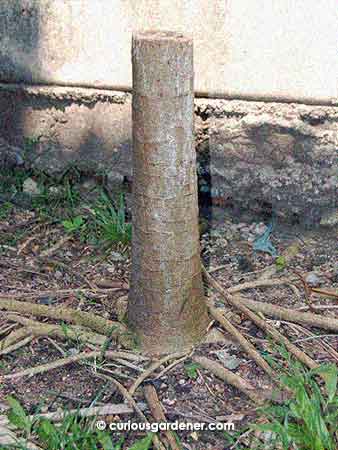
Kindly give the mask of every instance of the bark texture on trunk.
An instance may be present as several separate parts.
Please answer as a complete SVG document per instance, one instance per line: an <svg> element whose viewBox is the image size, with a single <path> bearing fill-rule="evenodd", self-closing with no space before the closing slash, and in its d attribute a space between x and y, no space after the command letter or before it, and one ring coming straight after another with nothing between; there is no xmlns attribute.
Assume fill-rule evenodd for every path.
<svg viewBox="0 0 338 450"><path fill-rule="evenodd" d="M198 218L196 160L194 144L193 46L192 39L176 33L155 31L134 34L132 44L133 82L133 207L132 269L128 313L129 325L137 332L142 349L151 354L162 354L189 348L203 336L208 320L201 275Z"/></svg>

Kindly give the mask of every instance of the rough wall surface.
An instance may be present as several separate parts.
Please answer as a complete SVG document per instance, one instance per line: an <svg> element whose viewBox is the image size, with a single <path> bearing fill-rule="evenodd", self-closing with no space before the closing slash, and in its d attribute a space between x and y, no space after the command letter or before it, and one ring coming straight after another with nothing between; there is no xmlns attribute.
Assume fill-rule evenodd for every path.
<svg viewBox="0 0 338 450"><path fill-rule="evenodd" d="M304 105L231 101L196 100L196 111L199 118L197 125L197 148L200 156L205 162L202 171L202 184L205 178L204 190L208 190L209 183L211 197L222 202L230 199L242 207L252 209L263 203L269 204L278 215L286 217L299 216L305 223L312 224L318 223L322 218L335 211L338 205L338 108L312 107Z"/></svg>
<svg viewBox="0 0 338 450"><path fill-rule="evenodd" d="M42 84L46 83L115 89L131 89L131 63L130 52L132 31L151 29L191 32L194 40L195 90L203 95L222 98L255 97L319 102L324 101L338 103L338 89L337 80L338 66L337 51L338 21L337 0L101 0L0 0L0 81Z"/></svg>
<svg viewBox="0 0 338 450"><path fill-rule="evenodd" d="M267 202L279 215L289 219L296 215L310 224L316 224L323 216L338 209L338 108L289 104L202 99L195 99L195 127L200 191L211 195L215 202L224 203L230 199L240 207L253 209L260 203ZM80 170L91 173L104 172L108 175L108 182L114 187L120 188L124 179L131 179L131 95L116 92L79 89L32 88L2 85L0 91L0 137L23 151L19 157L24 159L26 165L53 175L62 173L72 163ZM5 146L1 145L0 154L5 155ZM15 161L12 155L7 161Z"/></svg>
<svg viewBox="0 0 338 450"><path fill-rule="evenodd" d="M131 95L119 92L84 89L71 89L59 88L0 85L0 135L10 143L19 147L24 151L21 156L25 159L26 165L39 171L43 171L50 175L59 175L72 165L81 171L89 173L106 173L111 184L115 184L117 188L122 184L124 177L131 177Z"/></svg>

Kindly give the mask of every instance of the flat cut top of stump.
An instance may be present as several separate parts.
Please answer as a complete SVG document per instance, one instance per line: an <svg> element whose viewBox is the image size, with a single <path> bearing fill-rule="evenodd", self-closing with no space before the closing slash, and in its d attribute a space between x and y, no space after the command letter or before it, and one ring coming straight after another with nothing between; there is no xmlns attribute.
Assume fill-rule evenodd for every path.
<svg viewBox="0 0 338 450"><path fill-rule="evenodd" d="M193 39L188 35L173 31L153 30L149 30L145 31L138 31L133 34L134 39L140 40L165 41L184 41L189 42Z"/></svg>

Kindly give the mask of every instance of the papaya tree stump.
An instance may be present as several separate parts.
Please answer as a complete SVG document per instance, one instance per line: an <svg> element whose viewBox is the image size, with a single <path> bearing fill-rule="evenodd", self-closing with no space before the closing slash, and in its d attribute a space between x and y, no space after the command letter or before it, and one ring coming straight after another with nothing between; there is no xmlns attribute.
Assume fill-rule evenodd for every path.
<svg viewBox="0 0 338 450"><path fill-rule="evenodd" d="M196 157L194 142L193 42L191 38L178 33L158 31L134 33L132 42L133 90L132 112L133 130L132 255L132 268L128 309L128 323L139 339L140 346L145 353L156 355L187 350L203 338L209 320L204 295L201 272L198 220Z"/></svg>

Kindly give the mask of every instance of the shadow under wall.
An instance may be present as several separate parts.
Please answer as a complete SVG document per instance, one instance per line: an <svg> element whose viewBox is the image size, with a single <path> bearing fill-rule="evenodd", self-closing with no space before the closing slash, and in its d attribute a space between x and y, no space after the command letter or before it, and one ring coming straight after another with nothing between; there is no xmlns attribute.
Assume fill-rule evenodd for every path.
<svg viewBox="0 0 338 450"><path fill-rule="evenodd" d="M34 71L38 72L41 66L41 62L39 58L39 46L41 38L41 11L42 7L38 1L29 2L21 0L1 0L0 6L0 83L33 83L33 74L25 62L29 61L30 65L34 66ZM0 90L0 135L11 144L23 146L24 141L24 134L25 120L23 106L25 100L22 92L8 86Z"/></svg>

